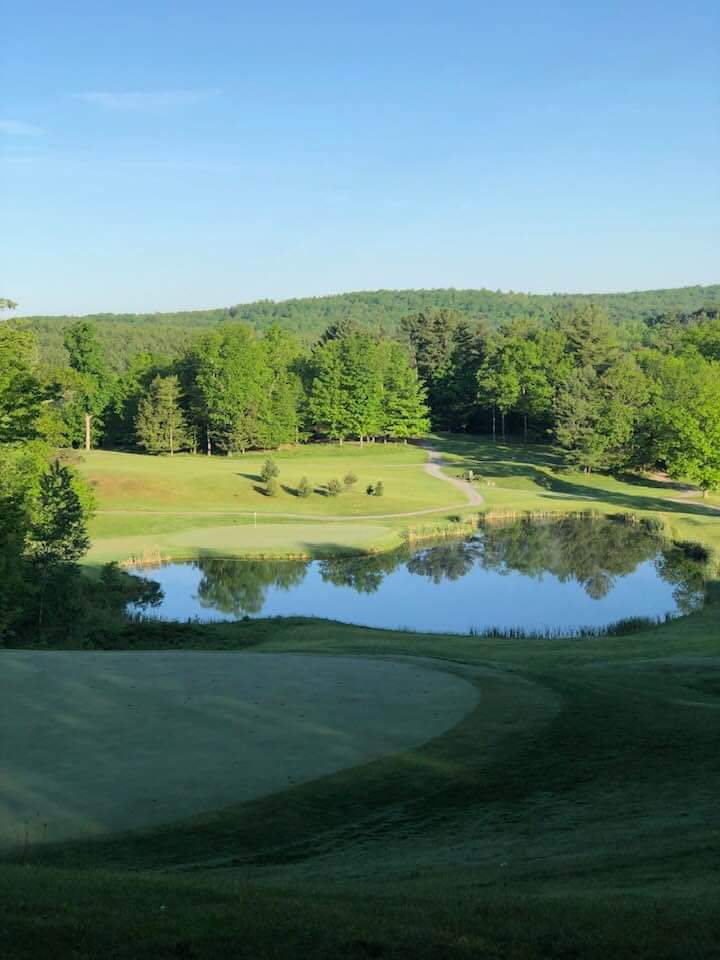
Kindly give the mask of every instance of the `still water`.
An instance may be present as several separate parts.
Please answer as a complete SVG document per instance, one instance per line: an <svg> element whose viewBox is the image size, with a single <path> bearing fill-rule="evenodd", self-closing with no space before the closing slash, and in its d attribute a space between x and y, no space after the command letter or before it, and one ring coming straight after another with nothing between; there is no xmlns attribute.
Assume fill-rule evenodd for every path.
<svg viewBox="0 0 720 960"><path fill-rule="evenodd" d="M606 520L569 517L560 521L521 521L483 526L471 539L375 556L314 561L244 561L210 558L136 572L158 582L164 596L158 605L142 611L145 616L176 620L230 620L244 617L301 615L322 617L370 626L459 633L497 628L570 633L584 627L603 627L629 617L663 618L690 612L702 603L704 592L703 565L687 557L681 548L663 542L642 527Z"/></svg>

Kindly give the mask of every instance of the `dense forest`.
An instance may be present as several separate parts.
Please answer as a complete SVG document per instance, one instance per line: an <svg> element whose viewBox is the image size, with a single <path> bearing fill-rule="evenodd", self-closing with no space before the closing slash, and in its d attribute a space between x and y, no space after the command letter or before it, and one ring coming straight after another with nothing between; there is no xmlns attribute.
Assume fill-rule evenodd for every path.
<svg viewBox="0 0 720 960"><path fill-rule="evenodd" d="M0 395L0 443L40 435L53 446L98 446L173 454L180 451L231 454L312 440L402 440L423 435L430 428L458 432L485 432L502 441L511 434L554 443L564 450L568 465L587 471L663 467L708 489L720 483L720 314L712 303L689 312L654 313L643 321L641 335L628 343L626 321L618 322L589 297L578 305L564 304L546 317L525 313L494 324L460 310L435 307L402 315L393 334L383 333L382 322L362 323L352 317L335 320L310 344L278 323L259 330L236 318L188 333L187 340L166 353L135 351L132 339L122 344L122 364L109 352L100 323L82 318L62 326L62 363L52 363L44 358L33 326L22 320L6 321L0 328L0 347L4 353L5 400Z"/></svg>
<svg viewBox="0 0 720 960"><path fill-rule="evenodd" d="M459 290L451 289L360 292L328 296L292 299L278 302L267 300L216 309L147 314L98 314L81 318L95 323L110 368L117 371L125 369L132 355L140 352L178 356L184 351L200 328L210 328L229 322L244 322L260 332L276 325L297 335L303 344L310 345L330 326L350 322L374 331L392 335L398 332L403 316L435 309L453 310L468 320L483 318L493 329L519 317L528 317L547 323L559 311L591 304L601 307L618 329L622 342L632 346L642 343L646 331L658 318L670 315L690 316L698 311L720 307L720 285L628 293L591 295L565 294L540 295L484 290ZM66 328L80 318L65 316L37 316L24 319L37 336L43 362L57 365L68 361L63 341Z"/></svg>

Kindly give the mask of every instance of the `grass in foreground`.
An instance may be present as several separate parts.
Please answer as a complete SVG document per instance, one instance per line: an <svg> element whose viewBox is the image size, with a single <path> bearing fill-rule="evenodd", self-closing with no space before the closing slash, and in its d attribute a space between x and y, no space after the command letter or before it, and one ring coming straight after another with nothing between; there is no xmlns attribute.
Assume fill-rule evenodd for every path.
<svg viewBox="0 0 720 960"><path fill-rule="evenodd" d="M213 956L454 957L557 957L714 958L720 921L715 909L720 841L716 811L720 777L720 642L716 631L718 608L711 605L697 615L629 637L566 641L515 641L402 634L300 620L217 625L192 632L197 645L223 649L436 658L436 667L456 672L479 685L479 706L453 729L421 747L232 808L159 829L29 852L26 864L0 868L0 881L11 894L0 899L0 923L21 946L10 957L38 955L53 937L73 957Z"/></svg>

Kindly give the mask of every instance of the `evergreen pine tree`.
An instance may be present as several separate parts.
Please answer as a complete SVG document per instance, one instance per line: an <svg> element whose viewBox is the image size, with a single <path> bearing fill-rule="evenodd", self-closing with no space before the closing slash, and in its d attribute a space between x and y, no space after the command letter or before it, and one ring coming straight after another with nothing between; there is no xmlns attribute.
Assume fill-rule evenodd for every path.
<svg viewBox="0 0 720 960"><path fill-rule="evenodd" d="M171 455L188 445L188 432L184 415L180 406L181 393L178 376L172 375L166 377L158 376L152 381L148 396L141 400L135 424L138 443L149 452L156 454L167 453Z"/></svg>
<svg viewBox="0 0 720 960"><path fill-rule="evenodd" d="M425 398L425 391L419 380L416 372L411 365L409 356L400 344L388 342L383 345L384 349L383 366L383 395L380 431L386 436L393 439L404 439L423 436L427 433L430 425L428 408Z"/></svg>
<svg viewBox="0 0 720 960"><path fill-rule="evenodd" d="M279 474L279 468L276 462L271 458L269 457L265 459L261 472L261 478L266 484L269 480L277 478Z"/></svg>
<svg viewBox="0 0 720 960"><path fill-rule="evenodd" d="M41 478L38 495L33 507L28 539L30 554L39 571L38 629L42 626L47 584L55 572L80 559L89 550L90 542L87 532L88 505L80 496L75 486L74 478L70 470L57 461L52 464Z"/></svg>

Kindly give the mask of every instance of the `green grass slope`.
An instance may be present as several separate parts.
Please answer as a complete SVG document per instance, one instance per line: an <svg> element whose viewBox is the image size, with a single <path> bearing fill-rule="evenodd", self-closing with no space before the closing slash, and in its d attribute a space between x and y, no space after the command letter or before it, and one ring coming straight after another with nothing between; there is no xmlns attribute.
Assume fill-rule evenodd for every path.
<svg viewBox="0 0 720 960"><path fill-rule="evenodd" d="M351 551L388 549L400 545L399 529L415 523L431 523L434 517L442 519L445 510L463 510L467 505L463 493L426 472L427 452L410 444L327 445L315 444L276 452L272 455L280 469L278 496L265 497L260 476L265 454L250 454L235 458L192 456L158 457L99 451L77 457L79 469L94 487L99 509L91 527L93 547L87 559L90 563L160 554L178 559L211 554L226 556L273 555L314 556ZM324 488L330 478L342 479L350 471L359 478L353 489L332 498ZM306 475L316 490L308 499L297 496L297 484ZM367 496L366 487L382 479L385 491L382 497Z"/></svg>
<svg viewBox="0 0 720 960"><path fill-rule="evenodd" d="M348 655L434 658L435 669L454 671L478 686L479 705L454 728L421 747L267 797L156 830L119 836L100 842L18 852L18 863L0 868L0 923L12 958L44 955L83 957L263 956L280 957L560 957L709 958L715 956L720 927L716 906L719 842L716 799L720 783L720 648L716 608L632 638L583 641L499 641L400 634L308 621L226 625L201 632L208 647Z"/></svg>

